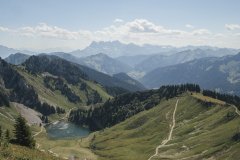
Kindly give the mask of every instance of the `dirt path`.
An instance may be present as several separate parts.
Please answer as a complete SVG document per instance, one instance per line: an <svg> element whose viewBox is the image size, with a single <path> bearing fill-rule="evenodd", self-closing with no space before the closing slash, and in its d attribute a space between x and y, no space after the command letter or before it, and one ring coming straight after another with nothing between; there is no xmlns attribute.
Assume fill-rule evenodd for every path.
<svg viewBox="0 0 240 160"><path fill-rule="evenodd" d="M235 112L240 116L240 112L236 106L232 106L235 108Z"/></svg>
<svg viewBox="0 0 240 160"><path fill-rule="evenodd" d="M178 104L178 100L179 101L177 98L177 102L176 102L174 111L172 117L172 125L170 125L171 127L169 134L167 139L163 140L161 144L160 145L156 147L155 152L155 154L151 156L148 160L150 160L154 157L158 155L158 150L167 144L172 138L172 136L173 130L175 126L175 116Z"/></svg>
<svg viewBox="0 0 240 160"><path fill-rule="evenodd" d="M41 133L43 132L43 128L45 127L41 126L41 130L33 135L33 137L35 137ZM40 148L40 144L36 143L36 149L39 149Z"/></svg>
<svg viewBox="0 0 240 160"><path fill-rule="evenodd" d="M38 135L42 132L43 132L43 128L45 127L41 126L41 130L33 135L33 137L34 137Z"/></svg>

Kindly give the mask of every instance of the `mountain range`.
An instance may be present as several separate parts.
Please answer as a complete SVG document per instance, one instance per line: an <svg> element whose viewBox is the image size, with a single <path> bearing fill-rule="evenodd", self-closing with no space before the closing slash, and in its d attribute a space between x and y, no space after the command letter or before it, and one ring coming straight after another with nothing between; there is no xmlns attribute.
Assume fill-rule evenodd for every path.
<svg viewBox="0 0 240 160"><path fill-rule="evenodd" d="M154 69L161 67L169 66L182 63L189 61L206 57L221 57L226 55L230 55L237 54L237 51L235 50L220 48L214 50L212 49L206 49L204 50L202 49L186 50L172 54L167 56L165 55L157 54L150 56L146 59L136 65L135 65L134 69L140 71L142 71L146 73L153 70Z"/></svg>
<svg viewBox="0 0 240 160"><path fill-rule="evenodd" d="M234 64L234 67L229 67L230 64L228 64L228 70L213 68L215 70L211 70L207 67L214 66L220 59L221 63L218 68L224 64L228 63L232 63L229 57L233 56L233 61L238 50L224 48L204 47L196 48L189 46L184 48L184 49L188 48L188 50L178 52L165 55L160 54L134 55L122 56L114 58L104 53L99 53L94 55L79 57L77 57L69 53L59 52L55 52L47 54L39 54L42 55L53 55L71 62L77 64L80 69L87 73L89 78L98 82L105 87L119 87L125 90L135 91L144 89L145 87L150 88L157 88L165 84L174 84L190 82L197 83L208 89L215 89L224 92L239 94L238 81L237 75L239 74L238 68L238 64ZM122 46L128 46L117 41L113 42L95 42L87 48L89 49L93 47L102 48L106 48L114 50L113 46L117 47ZM30 57L29 55L18 53L5 58L6 61L12 64L20 64ZM217 80L216 75L220 76L222 81L213 82ZM194 75L194 73L198 73L199 78ZM181 78L176 76L180 74L181 72ZM172 50L168 52L173 52L173 48ZM119 75L117 77L113 75ZM200 76L201 74L205 76Z"/></svg>
<svg viewBox="0 0 240 160"><path fill-rule="evenodd" d="M189 82L190 83L195 83L200 84L203 88L212 89L222 92L234 93L239 95L240 93L240 52L239 54L221 57L203 58L195 60L180 64L164 67L157 68L150 72L145 75L140 81L142 83L147 87L152 88L157 88L162 85L171 84L177 84Z"/></svg>
<svg viewBox="0 0 240 160"><path fill-rule="evenodd" d="M102 41L98 42L93 42L87 47L81 50L77 50L69 53L79 57L84 57L94 55L100 53L104 53L111 57L116 58L116 57L128 55L129 56L135 55L150 54L161 52L169 52L176 49L174 48L176 47L166 46L162 46L146 45L140 46L132 43L126 44L122 43L119 41L111 41L103 42L105 41Z"/></svg>

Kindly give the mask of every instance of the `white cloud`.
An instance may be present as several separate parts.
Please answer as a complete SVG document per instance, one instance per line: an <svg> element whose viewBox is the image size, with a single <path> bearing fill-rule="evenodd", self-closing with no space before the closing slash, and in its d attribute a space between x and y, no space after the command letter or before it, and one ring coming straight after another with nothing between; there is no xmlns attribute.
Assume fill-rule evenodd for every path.
<svg viewBox="0 0 240 160"><path fill-rule="evenodd" d="M194 26L190 24L186 24L185 27L191 29L196 28Z"/></svg>
<svg viewBox="0 0 240 160"><path fill-rule="evenodd" d="M41 23L35 27L25 27L21 28L18 30L21 35L38 36L49 38L66 39L70 39L77 40L79 38L80 34L79 32L75 31L70 31L66 29L61 28L56 26L50 26L44 23Z"/></svg>
<svg viewBox="0 0 240 160"><path fill-rule="evenodd" d="M205 29L198 29L191 32L193 33L191 34L199 36L200 35L210 35L211 33L209 30Z"/></svg>
<svg viewBox="0 0 240 160"><path fill-rule="evenodd" d="M1 27L0 25L0 31L2 32L6 32L10 31L10 29L5 27Z"/></svg>
<svg viewBox="0 0 240 160"><path fill-rule="evenodd" d="M238 24L225 24L225 28L229 30L235 30L240 29L240 25Z"/></svg>
<svg viewBox="0 0 240 160"><path fill-rule="evenodd" d="M237 34L235 35L240 37L240 33L235 33Z"/></svg>
<svg viewBox="0 0 240 160"><path fill-rule="evenodd" d="M35 26L27 26L19 28L13 29L6 28L0 26L0 31L10 33L14 35L20 39L24 39L33 43L35 39L36 40L35 44L40 42L42 46L50 46L51 48L60 46L65 47L79 48L80 46L84 46L88 45L91 41L109 41L118 40L125 43L135 43L140 45L142 44L169 45L177 46L192 45L214 45L222 47L229 47L240 48L239 43L236 43L240 41L240 36L229 32L221 33L215 33L205 28L199 28L188 30L178 29L174 29L162 26L149 21L145 19L136 19L129 22L114 23L107 27L97 30L93 31L85 30L78 30L76 31L70 30L57 26L50 25L45 23L41 23ZM0 37L1 42L5 40L3 39ZM236 25L232 28L237 29Z"/></svg>
<svg viewBox="0 0 240 160"><path fill-rule="evenodd" d="M138 34L142 33L147 34L157 34L168 35L177 34L177 35L185 33L183 32L185 31L177 30L167 29L162 26L158 25L155 24L147 20L143 19L136 19L130 22L126 22L126 23L119 26L112 25L109 27L104 28L104 30L103 31L111 33L126 34Z"/></svg>
<svg viewBox="0 0 240 160"><path fill-rule="evenodd" d="M114 20L114 23L123 23L125 21L123 20L118 18Z"/></svg>

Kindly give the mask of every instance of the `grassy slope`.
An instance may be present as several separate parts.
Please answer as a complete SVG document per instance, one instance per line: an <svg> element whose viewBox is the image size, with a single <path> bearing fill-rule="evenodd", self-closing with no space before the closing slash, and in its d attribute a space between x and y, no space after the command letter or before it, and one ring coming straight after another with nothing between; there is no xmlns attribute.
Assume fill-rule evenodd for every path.
<svg viewBox="0 0 240 160"><path fill-rule="evenodd" d="M99 84L94 83L94 82L83 80L83 81L87 83L87 84L91 89L95 90L100 94L103 99L104 100L106 100L113 97L109 95L103 87Z"/></svg>
<svg viewBox="0 0 240 160"><path fill-rule="evenodd" d="M100 156L100 159L122 160L129 159L127 160L136 159L141 159L146 160L153 152L155 148L167 135L169 130L169 126L168 121L171 120L171 113L173 112L174 106L176 99L172 99L174 100L164 101L158 106L148 111L145 111L138 114L117 125L102 132L97 132L95 135L95 139L92 144L95 149L95 153Z"/></svg>
<svg viewBox="0 0 240 160"><path fill-rule="evenodd" d="M14 105L10 105L10 107L2 106L0 108L0 125L3 129L4 130L9 129L11 132L13 129L14 123L13 119L14 119L19 115L17 111L13 106Z"/></svg>
<svg viewBox="0 0 240 160"><path fill-rule="evenodd" d="M176 127L173 133L173 140L167 145L170 145L159 150L160 155L158 159L162 159L166 158L175 159L185 158L190 160L191 159L215 158L220 159L239 159L240 155L237 148L240 147L240 143L236 143L231 140L232 136L239 130L240 117L236 116L233 120L227 120L226 117L227 113L232 112L234 113L234 108L221 105L216 105L208 108L203 106L194 99L190 97L185 98L180 100L177 112L176 123Z"/></svg>
<svg viewBox="0 0 240 160"><path fill-rule="evenodd" d="M91 136L85 138L81 140L82 139L72 139L56 140L52 140L48 138L47 137L45 129L42 133L35 137L36 143L40 145L39 150L45 149L43 150L46 152L42 152L35 150L31 150L27 148L19 146L14 145L10 145L7 149L3 150L0 145L0 160L2 159L6 159L13 160L23 158L21 159L42 160L47 160L58 159L46 153L49 153L48 149L58 154L61 157L66 157L67 159L70 155L74 155L77 157L84 159L85 157L89 159L93 160L97 159L97 156L93 154L89 148L89 140L91 140ZM11 105L11 107L6 107L4 106L0 107L0 125L5 133L5 129L9 129L11 134L11 138L12 136L13 138L14 122L10 120L13 116L15 119L18 115L18 114L15 108ZM32 133L33 135L41 130L39 126L35 125L31 126ZM3 156L6 155L6 157Z"/></svg>
<svg viewBox="0 0 240 160"><path fill-rule="evenodd" d="M37 150L29 149L25 147L14 145L10 145L6 148L5 148L2 146L0 146L0 159L17 160L21 159L28 160L58 160L59 158L54 157L51 155L50 154L41 152ZM13 118L15 118L19 115L17 111L11 103L10 107L2 106L0 108L0 124L5 135L5 130L8 129L10 130L10 137L13 137L14 123ZM31 128L33 131L33 133L40 131L38 126L31 126Z"/></svg>
<svg viewBox="0 0 240 160"><path fill-rule="evenodd" d="M60 160L60 158L54 157L48 153L41 152L35 149L30 149L25 147L14 145L9 145L9 147L5 148L4 147L0 147L0 159L13 160Z"/></svg>
<svg viewBox="0 0 240 160"><path fill-rule="evenodd" d="M179 98L179 103L176 115L176 126L173 131L173 139L163 148L159 149L159 157L155 159L179 159L183 158L192 159L201 159L210 157L220 159L239 159L240 157L239 151L240 143L236 143L231 140L231 138L236 132L239 129L240 117L236 116L233 120L228 121L224 118L228 112L234 112L233 107L227 107L218 103L210 107L207 107L202 103L193 96L188 95ZM169 131L169 126L176 99L170 99L172 100L162 102L156 107L147 111L142 112L111 128L107 129L104 131L95 133L95 138L92 143L95 152L101 159L122 160L126 159L131 160L145 160L155 153L155 147L161 144L162 140L166 138ZM211 99L207 99L207 101L216 101Z"/></svg>

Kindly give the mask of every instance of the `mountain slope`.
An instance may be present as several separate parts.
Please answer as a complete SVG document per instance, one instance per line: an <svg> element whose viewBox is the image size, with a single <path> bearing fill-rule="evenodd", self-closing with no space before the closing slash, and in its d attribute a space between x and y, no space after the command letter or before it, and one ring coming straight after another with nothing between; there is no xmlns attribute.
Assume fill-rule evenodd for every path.
<svg viewBox="0 0 240 160"><path fill-rule="evenodd" d="M50 54L50 55L54 55L64 59L71 62L86 66L93 69L103 73L111 75L117 73L123 72L127 72L132 69L130 66L112 58L105 54L101 53L85 57L81 57L81 58L74 56L72 54L61 52L55 52Z"/></svg>
<svg viewBox="0 0 240 160"><path fill-rule="evenodd" d="M54 53L46 54L44 55L53 55L61 58L74 63L79 63L79 57L74 56L71 54L63 52L52 52Z"/></svg>
<svg viewBox="0 0 240 160"><path fill-rule="evenodd" d="M10 54L14 54L20 51L10 48L0 45L0 54L2 58L4 58L10 55Z"/></svg>
<svg viewBox="0 0 240 160"><path fill-rule="evenodd" d="M173 130L173 139L168 142L164 147L160 148L158 152L159 154L151 159L179 159L183 158L189 160L210 158L215 159L239 159L238 147L240 146L239 142L232 139L238 130L238 124L240 121L240 116L235 113L235 109L224 104L220 104L211 102L210 106L205 102L187 94L179 97L161 101L157 106L149 110L140 113L112 127L96 133L91 145L95 153L99 155L99 159L124 160L124 159L135 160L145 160L151 157L155 152L155 148L164 140L168 137L172 120L173 111L178 98L179 100L175 116L176 120L176 125Z"/></svg>
<svg viewBox="0 0 240 160"><path fill-rule="evenodd" d="M212 50L214 49L201 49L187 50L179 52L169 55L163 55L159 54L153 55L143 61L139 63L135 66L135 70L147 72L151 71L157 68L162 67L174 65L186 62L193 60L202 58L207 57L219 57L227 55L232 55L238 53L234 50L228 49L223 49L219 48L219 49Z"/></svg>
<svg viewBox="0 0 240 160"><path fill-rule="evenodd" d="M19 50L11 48L5 47L7 46L0 45L0 56L1 58L5 58L12 54L18 53L18 52L26 54L33 54L33 52L25 50Z"/></svg>
<svg viewBox="0 0 240 160"><path fill-rule="evenodd" d="M111 92L114 90L118 89L117 88L121 90L123 89L126 91L137 91L145 89L131 83L128 83L128 81L123 81L114 77L101 72L95 70L85 66L81 64L85 62L81 62L81 58L78 58L70 54L57 52L52 54L55 55L68 61L78 64L77 66L83 71L85 72L90 79L96 81L102 85L108 88L110 92ZM117 67L114 63L113 65L116 70L118 70L117 68L122 66L124 64L117 65ZM105 67L103 68L112 68L112 66L105 66L104 62L102 60L101 65L102 63ZM111 61L115 62L114 59L111 59ZM121 70L123 69L119 69L119 71ZM101 53L100 56L102 55ZM94 55L93 57L95 57ZM106 63L108 63L107 61Z"/></svg>
<svg viewBox="0 0 240 160"><path fill-rule="evenodd" d="M30 85L25 81L24 77L19 74L11 65L4 61L5 60L0 59L0 85L2 93L4 93L6 101L11 102L9 101L21 103L31 108L35 108L36 110L41 111L45 114L48 114L52 112L52 111L47 112L43 111L45 109L49 107L47 107L42 105L39 100L37 94L31 85Z"/></svg>
<svg viewBox="0 0 240 160"><path fill-rule="evenodd" d="M123 81L127 82L127 83L135 85L139 87L140 88L142 89L140 90L144 90L145 88L141 83L127 75L126 73L117 73L119 74L115 74L112 76Z"/></svg>
<svg viewBox="0 0 240 160"><path fill-rule="evenodd" d="M127 64L132 67L134 67L138 64L150 57L153 55L141 55L129 56L125 55L127 56L121 56L114 59L117 59L118 61L122 61L120 62Z"/></svg>
<svg viewBox="0 0 240 160"><path fill-rule="evenodd" d="M109 87L119 87L125 89L129 91L135 91L142 90L142 88L140 88L136 85L131 84L120 80L116 78L100 72L94 70L85 66L74 63L72 63L63 59L59 58L56 56L40 55L42 56L34 56L30 57L23 65L27 68L26 69L31 71L32 73L37 72L48 72L54 75L61 76L65 76L65 79L69 82L74 84L75 83L79 82L79 78L83 78L83 79L95 81L104 86Z"/></svg>
<svg viewBox="0 0 240 160"><path fill-rule="evenodd" d="M240 68L240 54L232 56L228 56L217 58L205 58L184 63L172 66L160 68L154 70L145 75L140 81L147 87L152 88L167 84L174 84L185 83L187 82L200 84L203 88L212 89L217 89L220 91L229 92L237 94L240 94L240 90L239 86L240 82L239 78Z"/></svg>
<svg viewBox="0 0 240 160"><path fill-rule="evenodd" d="M25 66L13 66L4 61L0 59L0 89L1 105L9 105L10 102L16 102L22 104L39 112L46 116L57 113L60 114L64 112L64 109L68 110L75 107L82 107L88 105L97 103L101 103L105 101L111 97L102 86L87 79L85 74L77 67L69 63L71 62L59 63L59 65L57 60L52 62L47 59L40 59L44 61L39 61L34 58L35 56L31 57L23 65ZM37 65L40 63L42 65ZM66 70L68 69L73 71Z"/></svg>
<svg viewBox="0 0 240 160"><path fill-rule="evenodd" d="M5 58L4 60L9 63L11 64L18 65L26 61L30 56L30 55L25 54L21 53L14 53L16 54L12 54Z"/></svg>
<svg viewBox="0 0 240 160"><path fill-rule="evenodd" d="M80 58L79 64L81 64L87 66L96 70L110 75L122 72L127 72L131 70L132 68L126 64L123 63L110 57L105 54L101 53L98 53L98 54L82 58Z"/></svg>
<svg viewBox="0 0 240 160"><path fill-rule="evenodd" d="M193 84L183 84L185 85L173 86L163 86L156 90L143 91L143 92L128 93L117 96L107 101L103 104L99 106L95 107L90 110L81 110L83 109L74 110L70 113L69 120L77 124L86 125L92 130L98 130L103 129L107 127L110 127L123 121L143 111L148 110L154 107L162 101L162 100L171 98L176 96L184 92L189 91L200 92L200 86Z"/></svg>

